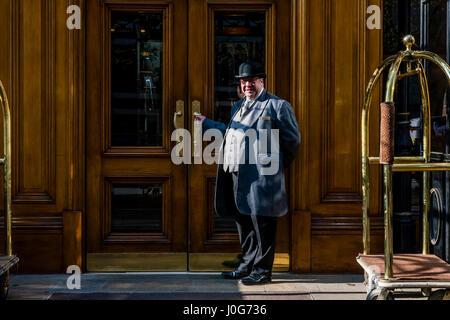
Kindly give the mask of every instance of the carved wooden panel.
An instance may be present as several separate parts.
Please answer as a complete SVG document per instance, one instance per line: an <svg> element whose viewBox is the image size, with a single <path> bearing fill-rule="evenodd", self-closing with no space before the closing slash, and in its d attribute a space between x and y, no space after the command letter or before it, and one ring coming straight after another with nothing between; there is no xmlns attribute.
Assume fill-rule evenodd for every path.
<svg viewBox="0 0 450 320"><path fill-rule="evenodd" d="M13 231L13 242L12 240L13 253L19 257L20 261L15 267L10 270L14 273L33 274L58 273L65 272L62 259L63 250L62 241L62 230L56 230L36 229L34 230L19 230Z"/></svg>
<svg viewBox="0 0 450 320"><path fill-rule="evenodd" d="M171 180L169 176L113 176L105 176L102 190L103 196L103 203L101 207L102 230L104 243L141 243L145 242L152 243L171 243L173 219L171 217L171 205L173 200L171 196ZM124 208L114 208L113 197L113 189L119 187L126 187L130 188L142 186L146 186L146 194L139 198L133 198L134 194L126 194L121 196L128 206ZM156 211L160 210L160 219L156 222L159 226L160 230L156 232L146 232L135 230L137 228L136 224L145 224L146 218L150 215L152 210ZM119 225L128 222L133 219L133 215L141 220L131 226L132 231L115 231L113 227L113 209L124 211L122 217L117 218L119 229L127 229ZM154 208L151 202L146 201L144 207L130 207L130 202L142 202L143 199L151 198L156 192L161 200L161 208ZM144 212L136 214L138 209L145 210Z"/></svg>
<svg viewBox="0 0 450 320"><path fill-rule="evenodd" d="M313 178L317 185L314 189L313 206L313 211L320 212L330 210L326 204L332 202L334 207L342 203L345 207L343 212L358 211L361 202L360 185L360 112L365 84L364 68L362 56L366 53L363 39L364 27L364 9L360 2L355 0L345 1L318 1L311 5L314 16L321 14L325 19L314 21L313 35L317 35L312 42L311 52L318 52L322 53L311 56L312 66L318 66L310 73L314 85L310 87L310 95L315 106L311 105L311 129L315 133L309 138L315 142L310 144L313 151L310 156L310 160L318 164L314 169Z"/></svg>
<svg viewBox="0 0 450 320"><path fill-rule="evenodd" d="M222 243L223 244L228 243L232 244L237 245L239 244L238 235L234 220L232 217L224 218L215 217L214 208L214 193L216 176L208 176L205 178L206 188L206 209L207 232L205 242L205 244L218 244ZM226 229L228 232L224 232L218 229ZM220 228L220 225L222 225L225 227Z"/></svg>
<svg viewBox="0 0 450 320"><path fill-rule="evenodd" d="M47 214L43 213L43 217L17 217L13 218L12 246L14 254L18 256L20 260L17 266L10 270L14 273L58 273L63 272L62 259L62 242L63 222L61 217L51 217ZM3 219L0 219L0 239L4 240L4 228ZM2 246L0 252L3 253L4 247Z"/></svg>
<svg viewBox="0 0 450 320"><path fill-rule="evenodd" d="M380 1L336 0L321 0L317 1L292 1L294 22L293 31L293 103L302 136L302 144L291 172L292 186L295 195L291 200L294 206L294 214L292 220L292 271L309 272L358 270L355 258L362 246L361 169L360 125L361 109L368 80L382 59L381 49L382 33L378 30L371 31L366 28L366 8L372 4L382 5ZM372 223L374 247L378 248L382 234L379 210L379 171L374 165L371 169L371 213L378 218ZM378 126L374 125L370 129L372 156L377 149ZM378 117L377 108L372 108L371 119L376 124ZM373 98L375 106L379 101L377 95Z"/></svg>
<svg viewBox="0 0 450 320"><path fill-rule="evenodd" d="M356 262L356 258L363 250L361 238L362 237L360 233L355 231L337 232L327 232L314 234L311 241L311 272L335 272L358 273L362 273L363 271L359 264ZM383 243L383 233L378 230L372 233L371 241L375 252L382 253Z"/></svg>
<svg viewBox="0 0 450 320"><path fill-rule="evenodd" d="M56 0L28 1L14 1L12 8L12 18L20 36L12 38L13 44L13 50L17 50L12 60L12 67L16 76L15 81L17 93L12 97L13 115L13 140L15 145L13 159L13 199L15 203L42 203L55 202L56 153L55 88L56 70L55 65L56 49L56 30L55 26L56 16Z"/></svg>

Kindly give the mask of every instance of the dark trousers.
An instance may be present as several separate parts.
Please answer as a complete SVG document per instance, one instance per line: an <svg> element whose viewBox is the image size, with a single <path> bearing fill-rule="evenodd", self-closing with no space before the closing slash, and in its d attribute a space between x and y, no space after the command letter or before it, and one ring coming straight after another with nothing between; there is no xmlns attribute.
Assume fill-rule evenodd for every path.
<svg viewBox="0 0 450 320"><path fill-rule="evenodd" d="M277 223L277 217L273 217L249 215L242 214L237 210L234 199L234 193L233 191L232 203L234 207L232 210L235 218L236 223L243 255L242 262L238 268L239 271L249 273L271 275L274 260ZM230 173L233 189L237 190L237 173Z"/></svg>

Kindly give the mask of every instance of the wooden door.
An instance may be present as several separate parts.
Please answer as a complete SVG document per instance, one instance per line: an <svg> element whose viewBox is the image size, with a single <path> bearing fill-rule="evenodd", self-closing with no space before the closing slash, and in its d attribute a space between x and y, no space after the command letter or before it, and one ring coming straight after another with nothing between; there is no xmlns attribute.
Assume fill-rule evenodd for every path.
<svg viewBox="0 0 450 320"><path fill-rule="evenodd" d="M240 251L235 221L213 217L214 188L217 166L203 163L202 158L192 157L192 164L174 164L171 159L171 152L176 143L170 139L174 128L174 114L180 110L183 117L175 117L179 125L193 132L193 113L198 112L218 121L228 122L232 104L238 99L234 77L240 63L249 59L260 61L266 66L266 89L289 101L290 58L290 22L289 1L236 1L220 2L203 0L145 1L92 0L87 2L86 64L87 156L86 199L87 271L191 271L223 269L222 262L234 258ZM275 270L289 270L289 215L279 220Z"/></svg>
<svg viewBox="0 0 450 320"><path fill-rule="evenodd" d="M87 64L86 74L87 106L87 169L86 201L87 219L87 271L105 271L186 270L187 255L186 166L175 165L171 160L173 117L177 103L183 105L187 95L187 67L186 63L187 47L187 1L162 2L148 1L141 2L92 0L87 2L87 32L86 36Z"/></svg>
<svg viewBox="0 0 450 320"><path fill-rule="evenodd" d="M237 72L239 64L247 60L255 60L265 65L267 75L266 84L267 90L289 101L290 91L290 1L281 0L268 1L237 1L217 1L191 0L189 8L189 35L188 52L189 106L190 117L195 112L199 112L211 119L228 123L233 103L238 100L236 89L238 83L234 77ZM222 261L234 258L240 249L235 223L232 219L214 217L213 212L214 187L217 165L207 165L201 158L189 168L189 231L190 247L189 264L190 270L217 270L222 268ZM289 227L290 215L279 218L274 271L289 270L289 258L290 236ZM193 133L192 117L188 124ZM204 147L211 143L204 141ZM287 170L286 177L290 177Z"/></svg>

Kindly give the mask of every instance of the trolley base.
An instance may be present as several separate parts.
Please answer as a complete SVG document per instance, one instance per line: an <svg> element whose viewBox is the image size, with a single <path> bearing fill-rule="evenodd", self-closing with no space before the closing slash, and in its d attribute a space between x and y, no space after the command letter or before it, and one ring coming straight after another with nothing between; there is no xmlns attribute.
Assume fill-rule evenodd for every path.
<svg viewBox="0 0 450 320"><path fill-rule="evenodd" d="M9 285L8 273L9 269L13 267L19 260L19 258L15 256L4 256L0 255L0 300L2 300L6 299L8 293Z"/></svg>
<svg viewBox="0 0 450 320"><path fill-rule="evenodd" d="M417 288L428 294L430 299L437 299L450 300L450 265L435 255L411 254L394 254L393 259L393 277L388 279L384 278L384 255L364 255L360 254L357 258L357 262L361 265L365 272L365 283L368 294L367 299L393 299L393 293L395 289L408 288ZM433 293L430 289L442 289Z"/></svg>

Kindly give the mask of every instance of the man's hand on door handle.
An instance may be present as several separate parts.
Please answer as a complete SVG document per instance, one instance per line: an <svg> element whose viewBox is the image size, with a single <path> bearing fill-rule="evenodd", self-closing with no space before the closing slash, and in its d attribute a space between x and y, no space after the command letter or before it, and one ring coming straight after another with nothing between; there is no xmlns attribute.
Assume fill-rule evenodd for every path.
<svg viewBox="0 0 450 320"><path fill-rule="evenodd" d="M206 117L202 115L195 115L195 120L197 124L202 124L202 123L205 119Z"/></svg>

